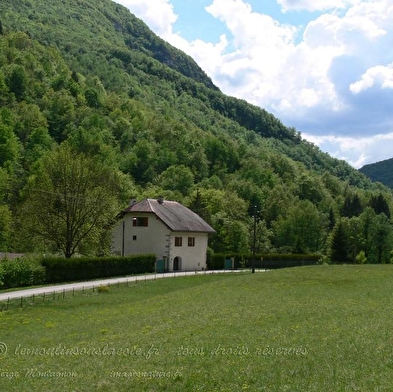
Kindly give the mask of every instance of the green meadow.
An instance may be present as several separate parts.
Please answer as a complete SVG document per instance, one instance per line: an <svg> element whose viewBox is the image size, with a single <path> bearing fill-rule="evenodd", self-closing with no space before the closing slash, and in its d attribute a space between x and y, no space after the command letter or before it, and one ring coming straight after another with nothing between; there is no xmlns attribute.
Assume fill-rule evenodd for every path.
<svg viewBox="0 0 393 392"><path fill-rule="evenodd" d="M0 391L90 391L309 391L393 391L393 266L387 265L302 267L255 273L220 274L163 279L116 286L58 299L35 300L20 307L16 305L0 313Z"/></svg>

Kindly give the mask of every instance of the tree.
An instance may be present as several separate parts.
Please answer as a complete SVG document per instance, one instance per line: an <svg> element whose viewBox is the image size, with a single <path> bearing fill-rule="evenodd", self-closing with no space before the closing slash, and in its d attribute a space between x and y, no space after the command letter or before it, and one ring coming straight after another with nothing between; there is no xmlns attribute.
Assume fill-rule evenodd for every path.
<svg viewBox="0 0 393 392"><path fill-rule="evenodd" d="M9 207L5 204L6 202L9 184L9 175L6 170L0 167L0 250L3 251L9 250L9 246L11 237L11 229L12 215Z"/></svg>
<svg viewBox="0 0 393 392"><path fill-rule="evenodd" d="M92 88L88 88L85 92L85 97L88 105L93 108L97 108L101 106L100 98L98 93L96 89Z"/></svg>
<svg viewBox="0 0 393 392"><path fill-rule="evenodd" d="M371 229L376 216L375 211L370 207L366 207L364 211L359 217L361 221L362 231L363 244L362 248L364 249L366 256L370 254L373 245L372 242L373 241L372 236L372 231Z"/></svg>
<svg viewBox="0 0 393 392"><path fill-rule="evenodd" d="M370 229L371 233L371 245L370 253L367 257L370 263L390 263L390 253L392 249L391 240L392 242L392 227L390 222L387 216L383 213L376 215L374 220Z"/></svg>
<svg viewBox="0 0 393 392"><path fill-rule="evenodd" d="M4 74L2 70L0 68L0 104L1 106L5 106L6 103L9 98L9 89L6 83L6 79Z"/></svg>
<svg viewBox="0 0 393 392"><path fill-rule="evenodd" d="M210 222L211 219L208 210L206 202L204 197L201 193L199 189L197 189L195 193L191 195L188 207L190 209L198 215L207 222Z"/></svg>
<svg viewBox="0 0 393 392"><path fill-rule="evenodd" d="M390 219L390 209L388 204L383 194L381 193L377 196L373 195L370 201L370 205L374 210L376 214L379 214L384 213L388 219L389 217Z"/></svg>
<svg viewBox="0 0 393 392"><path fill-rule="evenodd" d="M336 220L335 213L332 207L331 206L329 210L328 223L328 227L329 231L332 231L336 223Z"/></svg>
<svg viewBox="0 0 393 392"><path fill-rule="evenodd" d="M158 181L159 185L164 189L179 191L183 195L188 195L194 183L194 176L189 168L184 165L172 165L159 176Z"/></svg>
<svg viewBox="0 0 393 392"><path fill-rule="evenodd" d="M103 166L95 159L73 152L68 145L64 144L57 149L47 154L41 159L39 169L30 179L27 189L28 195L22 212L25 229L35 237L51 245L54 249L63 253L68 259L78 251L88 253L96 246L98 246L103 234L120 207L117 195L120 193L120 177L112 170Z"/></svg>
<svg viewBox="0 0 393 392"><path fill-rule="evenodd" d="M317 207L308 200L302 200L289 208L286 218L282 217L275 222L273 226L276 233L275 243L277 247L291 247L292 251L299 253L304 253L321 251L325 244L327 235L327 216L318 211Z"/></svg>
<svg viewBox="0 0 393 392"><path fill-rule="evenodd" d="M267 194L266 201L264 204L264 216L268 227L271 227L273 223L281 217L286 215L288 209L293 202L293 197L285 186L281 184L276 186Z"/></svg>
<svg viewBox="0 0 393 392"><path fill-rule="evenodd" d="M12 128L0 122L0 163L0 167L4 167L8 165L13 165L18 160L20 153L20 146L19 141ZM1 122L1 113L0 115L0 120Z"/></svg>
<svg viewBox="0 0 393 392"><path fill-rule="evenodd" d="M206 189L201 191L201 196L203 197L207 215L211 218L209 222L216 231L211 237L209 244L215 252L231 252L243 250L249 251L248 244L246 250L245 245L248 241L248 232L247 227L249 220L247 213L247 204L233 192L226 192L221 190L211 189ZM238 221L239 225L233 225L234 221Z"/></svg>
<svg viewBox="0 0 393 392"><path fill-rule="evenodd" d="M0 204L0 250L5 251L9 250L9 246L11 237L11 227L12 217L11 212L8 207L8 206Z"/></svg>
<svg viewBox="0 0 393 392"><path fill-rule="evenodd" d="M346 218L341 218L337 223L331 234L330 241L330 247L329 251L331 260L334 263L344 263L351 262L352 260L348 251L349 247L349 241L346 222Z"/></svg>
<svg viewBox="0 0 393 392"><path fill-rule="evenodd" d="M132 167L130 171L133 177L136 181L140 183L145 184L152 181L156 175L156 171L157 153L158 147L153 143L143 139L139 139L133 147L132 152L134 156L133 163Z"/></svg>
<svg viewBox="0 0 393 392"><path fill-rule="evenodd" d="M356 257L356 262L359 264L365 264L367 262L367 258L364 251L362 251L364 250L360 251L358 255Z"/></svg>
<svg viewBox="0 0 393 392"><path fill-rule="evenodd" d="M66 131L67 125L74 123L75 119L75 114L76 100L72 95L65 90L56 91L50 90L45 94L42 100L44 108L44 115L45 113L48 121L50 135L59 143L66 139Z"/></svg>
<svg viewBox="0 0 393 392"><path fill-rule="evenodd" d="M10 73L8 80L8 87L11 92L14 93L17 99L21 101L24 96L27 88L27 75L25 70L22 66L18 65L14 65L11 70Z"/></svg>
<svg viewBox="0 0 393 392"><path fill-rule="evenodd" d="M264 220L258 220L256 224L256 231L255 252L260 254L261 253L268 253L271 249L271 244L270 239L273 235L273 234L272 230L268 229Z"/></svg>
<svg viewBox="0 0 393 392"><path fill-rule="evenodd" d="M24 152L24 167L29 170L36 160L37 160L47 152L51 150L55 143L49 134L47 129L43 128L39 128L34 130L30 135L25 147Z"/></svg>
<svg viewBox="0 0 393 392"><path fill-rule="evenodd" d="M23 100L16 108L18 115L17 121L15 125L15 132L24 147L28 141L31 134L37 129L48 129L48 124L46 119L44 115L36 104L28 104Z"/></svg>
<svg viewBox="0 0 393 392"><path fill-rule="evenodd" d="M224 241L225 250L230 252L241 253L246 253L250 250L249 243L249 235L247 227L245 224L239 221L227 221L225 226L225 230L226 234Z"/></svg>
<svg viewBox="0 0 393 392"><path fill-rule="evenodd" d="M344 204L342 208L341 213L343 217L347 217L349 218L359 216L362 212L362 207L360 199L358 195L354 193L353 197L352 195L347 195L345 198Z"/></svg>
<svg viewBox="0 0 393 392"><path fill-rule="evenodd" d="M301 200L308 200L315 204L317 204L321 202L325 196L322 182L315 176L310 175L302 173L297 181L298 191L298 195Z"/></svg>
<svg viewBox="0 0 393 392"><path fill-rule="evenodd" d="M348 238L348 253L354 263L356 262L358 254L365 242L363 235L362 220L359 218L354 216L354 217L346 219Z"/></svg>

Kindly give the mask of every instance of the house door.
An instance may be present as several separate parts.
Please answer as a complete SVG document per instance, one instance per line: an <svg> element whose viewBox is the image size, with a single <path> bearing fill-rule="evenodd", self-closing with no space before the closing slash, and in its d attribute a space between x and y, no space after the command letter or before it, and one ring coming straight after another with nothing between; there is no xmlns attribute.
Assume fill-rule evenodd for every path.
<svg viewBox="0 0 393 392"><path fill-rule="evenodd" d="M181 258L179 257L175 257L173 261L173 269L174 271L178 271L181 270Z"/></svg>

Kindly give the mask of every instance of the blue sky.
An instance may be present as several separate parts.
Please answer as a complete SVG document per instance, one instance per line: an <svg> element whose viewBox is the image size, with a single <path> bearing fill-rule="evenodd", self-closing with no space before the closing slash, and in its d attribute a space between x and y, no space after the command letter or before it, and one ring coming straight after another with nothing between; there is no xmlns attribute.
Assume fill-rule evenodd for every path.
<svg viewBox="0 0 393 392"><path fill-rule="evenodd" d="M218 42L221 34L228 33L224 24L207 12L205 8L212 4L212 0L173 0L169 2L173 7L173 12L179 16L173 26L174 31L179 34L184 38L189 41L200 39L206 42ZM247 2L252 6L252 12L264 13L269 15L281 23L295 24L299 26L306 26L316 13L312 12L301 13L297 12L295 14L288 12L283 13L280 6L276 0L255 0Z"/></svg>
<svg viewBox="0 0 393 392"><path fill-rule="evenodd" d="M237 97L264 108L279 118L285 125L294 127L306 138L334 157L345 160L357 168L365 164L393 158L393 0L116 0L145 22L156 34L191 56L225 94Z"/></svg>

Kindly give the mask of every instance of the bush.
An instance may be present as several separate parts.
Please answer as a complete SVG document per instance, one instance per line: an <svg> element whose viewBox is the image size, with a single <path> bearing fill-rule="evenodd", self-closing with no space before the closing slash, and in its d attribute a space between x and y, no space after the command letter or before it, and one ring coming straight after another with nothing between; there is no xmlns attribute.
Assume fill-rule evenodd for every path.
<svg viewBox="0 0 393 392"><path fill-rule="evenodd" d="M109 293L110 289L110 286L109 285L105 285L103 286L99 286L97 290L98 293Z"/></svg>
<svg viewBox="0 0 393 392"><path fill-rule="evenodd" d="M359 264L365 264L367 262L367 258L364 251L360 251L357 255L356 258L356 262Z"/></svg>
<svg viewBox="0 0 393 392"><path fill-rule="evenodd" d="M309 265L315 265L319 263L321 256L316 254L259 254L255 256L255 267L265 269L273 269ZM224 269L225 258L226 259L234 257L234 269L245 268L251 268L252 264L252 254L214 254L208 262L208 269L213 270L219 270Z"/></svg>
<svg viewBox="0 0 393 392"><path fill-rule="evenodd" d="M7 259L0 261L0 287L3 289L27 286L43 284L45 281L45 268L40 263L38 259L29 257L23 257L10 260Z"/></svg>
<svg viewBox="0 0 393 392"><path fill-rule="evenodd" d="M95 257L71 258L67 259L63 258L46 258L42 259L42 264L46 270L46 283L58 283L70 281L78 281L119 276L146 273L154 272L156 257L155 255L137 255L125 257Z"/></svg>

